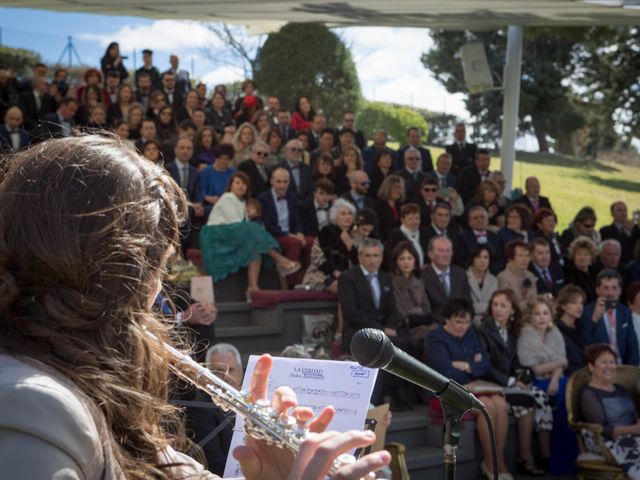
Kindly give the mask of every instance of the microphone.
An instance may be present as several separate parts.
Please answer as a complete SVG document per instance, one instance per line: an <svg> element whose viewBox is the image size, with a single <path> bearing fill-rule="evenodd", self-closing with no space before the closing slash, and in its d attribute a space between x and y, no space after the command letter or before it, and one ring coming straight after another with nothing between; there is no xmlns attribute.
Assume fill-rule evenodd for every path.
<svg viewBox="0 0 640 480"><path fill-rule="evenodd" d="M395 346L382 330L371 328L366 328L357 332L352 339L350 346L351 353L360 365L371 368L380 368L429 391L436 395L443 404L462 412L472 409L484 410L484 406L474 395L461 385L437 372Z"/></svg>

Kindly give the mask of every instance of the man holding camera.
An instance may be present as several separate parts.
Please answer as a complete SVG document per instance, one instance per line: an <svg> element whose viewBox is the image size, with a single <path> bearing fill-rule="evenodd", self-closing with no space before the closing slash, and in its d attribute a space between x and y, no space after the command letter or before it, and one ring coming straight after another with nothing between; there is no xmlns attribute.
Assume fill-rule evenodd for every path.
<svg viewBox="0 0 640 480"><path fill-rule="evenodd" d="M599 272L596 278L596 285L597 301L585 307L583 314L578 326L587 344L606 343L617 353L618 363L633 365L638 365L640 361L636 333L634 329L630 310L618 301L622 290L622 278L616 270L606 268Z"/></svg>

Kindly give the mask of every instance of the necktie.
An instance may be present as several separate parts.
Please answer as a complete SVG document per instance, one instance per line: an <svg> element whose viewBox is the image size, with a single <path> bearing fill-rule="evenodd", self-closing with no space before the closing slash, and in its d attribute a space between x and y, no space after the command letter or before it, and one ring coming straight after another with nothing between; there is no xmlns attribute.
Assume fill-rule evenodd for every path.
<svg viewBox="0 0 640 480"><path fill-rule="evenodd" d="M181 167L181 188L185 191L189 190L188 189L188 184L189 180L188 176L189 176L188 166L185 166Z"/></svg>
<svg viewBox="0 0 640 480"><path fill-rule="evenodd" d="M552 290L553 285L548 269L544 269L543 272L543 278L546 285L549 290Z"/></svg>
<svg viewBox="0 0 640 480"><path fill-rule="evenodd" d="M538 199L532 199L531 202L534 212L537 212L539 209L539 203Z"/></svg>
<svg viewBox="0 0 640 480"><path fill-rule="evenodd" d="M446 182L446 178L447 177L444 176L440 177L440 188L445 188L447 187Z"/></svg>
<svg viewBox="0 0 640 480"><path fill-rule="evenodd" d="M34 96L36 107L37 111L39 112L41 109L41 104L42 106L40 94L38 93L37 92Z"/></svg>
<svg viewBox="0 0 640 480"><path fill-rule="evenodd" d="M374 301L375 308L379 310L380 304L380 295L379 286L376 281L377 277L377 273L368 273L367 277L370 287Z"/></svg>
<svg viewBox="0 0 640 480"><path fill-rule="evenodd" d="M610 309L607 310L607 314L610 330L610 345L614 351L618 354L617 338L616 325L615 310Z"/></svg>
<svg viewBox="0 0 640 480"><path fill-rule="evenodd" d="M483 244L487 243L487 237L486 233L480 233L476 232L475 234L476 238L478 244Z"/></svg>
<svg viewBox="0 0 640 480"><path fill-rule="evenodd" d="M450 286L447 280L448 274L448 272L444 272L439 274L439 278L442 284L445 291L446 296L449 297L450 295Z"/></svg>

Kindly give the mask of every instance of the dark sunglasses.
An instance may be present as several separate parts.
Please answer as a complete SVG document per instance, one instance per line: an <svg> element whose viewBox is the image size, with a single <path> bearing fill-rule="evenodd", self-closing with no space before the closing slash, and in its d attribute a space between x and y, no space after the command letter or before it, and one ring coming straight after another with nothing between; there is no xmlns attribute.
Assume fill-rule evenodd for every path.
<svg viewBox="0 0 640 480"><path fill-rule="evenodd" d="M437 188L428 187L424 187L423 186L422 191L429 192L436 192L437 190Z"/></svg>
<svg viewBox="0 0 640 480"><path fill-rule="evenodd" d="M265 157L265 158L269 156L269 153L267 152L255 152L256 155L260 157Z"/></svg>

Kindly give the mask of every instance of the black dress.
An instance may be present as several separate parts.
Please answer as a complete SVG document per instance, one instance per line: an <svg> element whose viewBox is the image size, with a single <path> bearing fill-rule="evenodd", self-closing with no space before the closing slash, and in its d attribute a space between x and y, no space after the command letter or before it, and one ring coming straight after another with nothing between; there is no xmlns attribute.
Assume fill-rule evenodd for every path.
<svg viewBox="0 0 640 480"><path fill-rule="evenodd" d="M596 285L595 276L592 272L591 266L588 273L576 268L572 261L567 261L564 266L565 285L571 284L580 287L584 292L586 296L585 306L586 305L595 301L597 297L595 290Z"/></svg>

